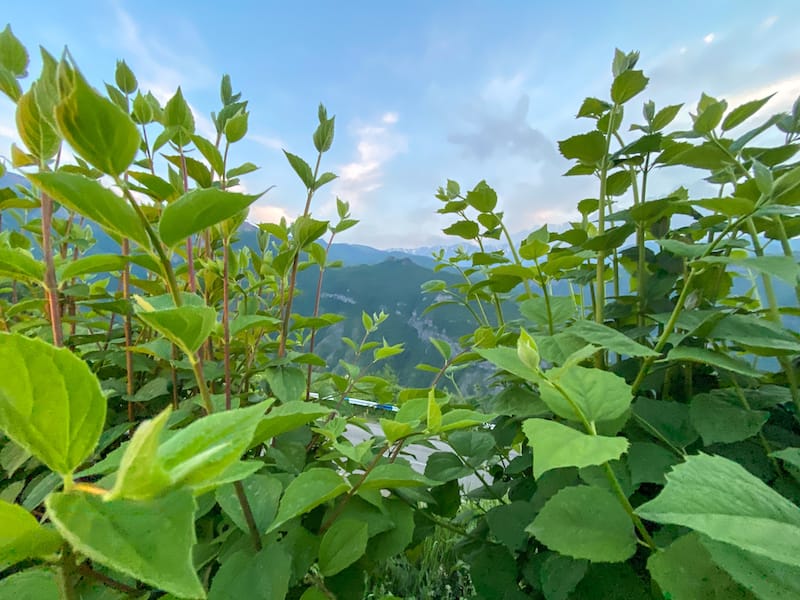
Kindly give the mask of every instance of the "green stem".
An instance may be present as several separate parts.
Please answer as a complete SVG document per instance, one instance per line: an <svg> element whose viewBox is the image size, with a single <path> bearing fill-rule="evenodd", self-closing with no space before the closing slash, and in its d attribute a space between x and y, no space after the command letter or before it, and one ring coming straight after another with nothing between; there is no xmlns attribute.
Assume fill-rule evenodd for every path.
<svg viewBox="0 0 800 600"><path fill-rule="evenodd" d="M205 410L207 414L212 414L214 411L209 390L202 371L202 367L196 356L192 352L187 352L187 357L190 363L197 382Z"/></svg>
<svg viewBox="0 0 800 600"><path fill-rule="evenodd" d="M58 583L60 598L63 600L79 600L79 596L76 589L75 584L76 565L74 555L71 548L68 543L65 543L62 549L60 564L58 571Z"/></svg>
<svg viewBox="0 0 800 600"><path fill-rule="evenodd" d="M493 215L498 218L500 226L508 244L514 260L517 266L524 267L520 258L516 250L515 245L503 221L497 215ZM528 298L532 298L532 292L527 278L522 280Z"/></svg>
<svg viewBox="0 0 800 600"><path fill-rule="evenodd" d="M605 234L605 220L606 198L607 181L609 162L609 153L615 117L619 107L615 103L610 110L608 128L605 137L605 146L600 173L600 187L598 203L598 236ZM595 321L602 324L604 320L605 288L605 253L602 249L597 254L596 276Z"/></svg>

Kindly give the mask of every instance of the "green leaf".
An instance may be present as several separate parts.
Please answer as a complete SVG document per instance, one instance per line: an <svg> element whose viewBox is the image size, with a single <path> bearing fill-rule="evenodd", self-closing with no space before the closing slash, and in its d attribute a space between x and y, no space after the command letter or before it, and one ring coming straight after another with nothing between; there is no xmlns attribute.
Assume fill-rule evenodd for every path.
<svg viewBox="0 0 800 600"><path fill-rule="evenodd" d="M238 113L226 121L224 131L227 142L231 144L241 140L246 135L248 128L248 121L249 113L241 109Z"/></svg>
<svg viewBox="0 0 800 600"><path fill-rule="evenodd" d="M567 159L576 159L583 163L593 164L599 162L604 156L606 151L604 134L596 130L588 133L576 135L558 142L560 153Z"/></svg>
<svg viewBox="0 0 800 600"><path fill-rule="evenodd" d="M515 501L508 504L502 504L493 508L486 513L486 521L493 536L497 539L512 552L524 551L528 543L528 535L525 530L526 526L532 523L536 515L536 510L529 502Z"/></svg>
<svg viewBox="0 0 800 600"><path fill-rule="evenodd" d="M643 345L636 342L623 333L605 325L586 320L579 320L569 327L565 332L580 338L589 343L620 354L636 357L659 356L657 352Z"/></svg>
<svg viewBox="0 0 800 600"><path fill-rule="evenodd" d="M264 442L282 433L293 430L330 413L331 409L315 403L302 401L293 401L281 405L271 410L259 423L253 436L251 447Z"/></svg>
<svg viewBox="0 0 800 600"><path fill-rule="evenodd" d="M261 551L254 555L250 551L240 550L225 557L212 582L208 597L209 600L283 600L287 596L292 570L292 558L282 544L274 543L264 547Z"/></svg>
<svg viewBox="0 0 800 600"><path fill-rule="evenodd" d="M700 542L709 552L713 561L725 570L727 574L758 598L765 600L779 600L800 597L800 568L780 563L738 548L732 545L714 541L705 537L701 537Z"/></svg>
<svg viewBox="0 0 800 600"><path fill-rule="evenodd" d="M55 572L45 568L30 569L6 576L0 580L0 598L23 600L60 600L61 598Z"/></svg>
<svg viewBox="0 0 800 600"><path fill-rule="evenodd" d="M611 460L617 459L628 449L628 441L622 437L610 437L586 434L559 423L534 417L523 422L523 430L534 452L533 471L534 478L538 479L544 473L552 469L574 466L580 468L592 465L600 465Z"/></svg>
<svg viewBox="0 0 800 600"><path fill-rule="evenodd" d="M690 406L690 418L693 426L701 436L706 446L717 443L731 443L744 440L757 434L769 418L769 412L763 411L746 410L709 394L698 394L692 398Z"/></svg>
<svg viewBox="0 0 800 600"><path fill-rule="evenodd" d="M651 555L647 562L648 569L664 597L676 600L714 599L725 600L745 600L753 598L723 570L712 559L708 551L700 542L700 536L694 532L677 539L667 548Z"/></svg>
<svg viewBox="0 0 800 600"><path fill-rule="evenodd" d="M214 308L206 306L201 297L194 294L182 293L183 305L175 307L171 296L166 295L144 298L135 295L136 304L136 315L147 325L160 333L176 344L189 354L197 351L213 330L216 324L216 312Z"/></svg>
<svg viewBox="0 0 800 600"><path fill-rule="evenodd" d="M275 517L283 489L279 479L270 475L255 474L243 481L242 485L254 518L258 531L266 531ZM222 509L233 522L238 527L245 533L249 531L242 507L233 484L227 484L216 489L215 498Z"/></svg>
<svg viewBox="0 0 800 600"><path fill-rule="evenodd" d="M669 105L658 111L655 115L652 122L652 127L653 131L659 131L671 123L675 118L683 105L681 103L676 105Z"/></svg>
<svg viewBox="0 0 800 600"><path fill-rule="evenodd" d="M576 560L557 554L552 554L545 559L540 570L540 581L542 585L542 592L547 600L567 600L572 592L586 574L589 564L586 560Z"/></svg>
<svg viewBox="0 0 800 600"><path fill-rule="evenodd" d="M368 540L368 526L366 522L350 519L338 519L325 533L320 544L319 557L320 571L325 577L334 575L352 564L365 554Z"/></svg>
<svg viewBox="0 0 800 600"><path fill-rule="evenodd" d="M0 428L13 440L43 462L52 470L64 476L69 475L92 454L105 424L106 402L97 379L86 364L67 349L59 349L44 342L15 334L0 333Z"/></svg>
<svg viewBox="0 0 800 600"><path fill-rule="evenodd" d="M268 368L263 372L269 385L271 391L283 404L299 400L305 396L306 386L306 378L302 370L297 367L282 365Z"/></svg>
<svg viewBox="0 0 800 600"><path fill-rule="evenodd" d="M485 213L493 211L497 203L497 194L485 181L481 181L472 190L467 193L466 202L471 206L480 212Z"/></svg>
<svg viewBox="0 0 800 600"><path fill-rule="evenodd" d="M255 201L263 194L251 195L225 191L215 188L193 190L185 194L164 209L159 224L159 233L163 242L169 246L174 246L191 236L234 216L251 205Z"/></svg>
<svg viewBox="0 0 800 600"><path fill-rule="evenodd" d="M220 174L224 174L224 162L221 154L218 148L208 140L198 135L192 135L191 140L203 156L208 162L215 173Z"/></svg>
<svg viewBox="0 0 800 600"><path fill-rule="evenodd" d="M282 322L275 317L264 315L239 315L230 321L230 334L232 338L239 334L253 328L258 328L271 329L280 324Z"/></svg>
<svg viewBox="0 0 800 600"><path fill-rule="evenodd" d="M257 425L270 402L263 402L254 406L210 414L195 421L177 432L158 447L158 463L168 474L171 484L175 485L179 484L200 490L204 490L238 460L250 445Z"/></svg>
<svg viewBox="0 0 800 600"><path fill-rule="evenodd" d="M158 458L159 443L162 432L171 414L171 408L167 408L154 418L143 422L134 433L123 454L118 468L114 486L108 495L109 499L125 498L134 499L149 499L166 489L171 483L170 477L163 465Z"/></svg>
<svg viewBox="0 0 800 600"><path fill-rule="evenodd" d="M551 369L547 374L548 379L559 386L569 399L565 398L562 392L547 383L540 385L541 398L555 414L563 418L579 422L581 413L586 420L597 422L613 420L623 415L628 409L632 401L631 388L622 377L607 371L575 365Z"/></svg>
<svg viewBox="0 0 800 600"><path fill-rule="evenodd" d="M77 69L69 66L62 60L59 69L60 80L63 84L61 99L55 108L55 120L61 135L69 143L79 156L107 175L117 176L123 173L130 165L139 149L141 140L138 129L130 116L112 101L102 96L92 89Z"/></svg>
<svg viewBox="0 0 800 600"><path fill-rule="evenodd" d="M732 265L736 268L744 268L749 269L778 278L792 286L796 286L800 277L800 266L796 260L790 256L757 256L741 258L736 258L725 256L710 256L702 259L702 262Z"/></svg>
<svg viewBox="0 0 800 600"><path fill-rule="evenodd" d="M79 278L88 274L101 273L108 273L116 271L122 271L128 263L128 258L122 255L110 254L97 254L83 257L65 264L58 271L58 279L63 282L75 278Z"/></svg>
<svg viewBox="0 0 800 600"><path fill-rule="evenodd" d="M77 174L60 171L56 172L29 174L27 178L44 192L61 204L95 222L105 230L133 240L145 248L150 248L150 241L140 219L133 208L117 195L96 180Z"/></svg>
<svg viewBox="0 0 800 600"><path fill-rule="evenodd" d="M643 519L688 527L719 541L731 544L764 557L794 566L800 566L800 509L736 463L723 457L700 454L688 457L685 463L678 465L667 476L667 484L656 498L640 506L636 511Z"/></svg>
<svg viewBox="0 0 800 600"><path fill-rule="evenodd" d="M761 373L743 360L708 349L684 346L680 346L672 349L668 354L665 361L687 361L710 365L720 369L740 374L749 377L757 378L761 377Z"/></svg>
<svg viewBox="0 0 800 600"><path fill-rule="evenodd" d="M300 157L284 150L284 153L288 161L307 189L313 189L314 185L314 178L313 173L309 165Z"/></svg>
<svg viewBox="0 0 800 600"><path fill-rule="evenodd" d="M458 236L464 239L472 240L477 238L480 230L478 224L472 221L462 220L454 223L443 230L444 233L448 235Z"/></svg>
<svg viewBox="0 0 800 600"><path fill-rule="evenodd" d="M630 471L632 485L636 487L642 483L655 483L661 485L666 483L666 472L681 460L674 453L659 445L647 442L633 442L628 449L627 458L627 464Z"/></svg>
<svg viewBox="0 0 800 600"><path fill-rule="evenodd" d="M26 77L29 60L26 48L14 34L8 23L0 34L0 65L18 78Z"/></svg>
<svg viewBox="0 0 800 600"><path fill-rule="evenodd" d="M379 422L385 437L386 437L388 443L393 443L399 439L408 436L414 429L409 423L387 420L389 419L380 419Z"/></svg>
<svg viewBox="0 0 800 600"><path fill-rule="evenodd" d="M544 297L538 297L525 300L519 304L520 313L527 319L541 327L547 327L549 321L547 309L547 304ZM550 312L554 324L564 323L574 318L577 312L577 308L574 299L570 296L550 296L549 301Z"/></svg>
<svg viewBox="0 0 800 600"><path fill-rule="evenodd" d="M467 409L455 409L444 413L442 417L441 432L447 432L472 427L486 423L494 419L497 415L483 413Z"/></svg>
<svg viewBox="0 0 800 600"><path fill-rule="evenodd" d="M181 87L178 87L175 94L170 99L165 106L163 111L162 122L165 128L165 134L169 134L167 138L171 140L179 146L185 146L190 140L195 131L195 121L190 107L183 95ZM158 142L154 146L159 147Z"/></svg>
<svg viewBox="0 0 800 600"><path fill-rule="evenodd" d="M56 493L49 496L46 501L48 515L61 533L76 550L98 563L121 572L180 597L196 598L205 596L205 592L193 566L191 552L196 540L194 526L195 502L189 490L178 490L159 498L147 501L120 500L106 501L93 495Z"/></svg>
<svg viewBox="0 0 800 600"><path fill-rule="evenodd" d="M398 463L392 463L390 464L382 464L372 469L362 483L359 489L363 490L406 487L415 487L436 485L438 482L433 481L416 472L414 469L407 465Z"/></svg>
<svg viewBox="0 0 800 600"><path fill-rule="evenodd" d="M722 130L727 131L737 126L753 115L759 110L775 95L774 94L761 99L747 102L730 111L722 123Z"/></svg>
<svg viewBox="0 0 800 600"><path fill-rule="evenodd" d="M321 468L313 468L302 473L289 483L282 498L277 515L267 532L274 531L286 522L293 518L310 511L317 506L335 498L350 489L349 485L339 474L332 470Z"/></svg>
<svg viewBox="0 0 800 600"><path fill-rule="evenodd" d="M456 455L450 452L434 452L427 459L424 472L425 476L431 479L444 482L465 477L471 474L472 470L464 465Z"/></svg>
<svg viewBox="0 0 800 600"><path fill-rule="evenodd" d="M617 104L623 104L644 90L649 80L640 70L627 70L616 76L612 84L611 91L611 98Z"/></svg>
<svg viewBox="0 0 800 600"><path fill-rule="evenodd" d="M727 108L727 103L725 100L717 101L703 94L698 105L698 114L694 119L694 131L701 134L708 134L719 124Z"/></svg>
<svg viewBox="0 0 800 600"><path fill-rule="evenodd" d="M115 81L118 88L125 94L131 94L137 90L138 83L134 74L124 60L118 60L116 65L115 76Z"/></svg>
<svg viewBox="0 0 800 600"><path fill-rule="evenodd" d="M773 452L768 456L776 457L791 465L800 469L800 448L786 448L780 451Z"/></svg>
<svg viewBox="0 0 800 600"><path fill-rule="evenodd" d="M36 260L27 252L19 248L6 248L0 247L0 276L3 276L31 283L39 283L43 282L44 276L44 266L42 262Z"/></svg>
<svg viewBox="0 0 800 600"><path fill-rule="evenodd" d="M435 396L435 390L432 388L429 393L428 397L427 412L427 431L434 434L440 430L442 422L442 413Z"/></svg>
<svg viewBox="0 0 800 600"><path fill-rule="evenodd" d="M17 102L16 119L17 128L21 139L33 156L43 163L55 156L61 145L61 139L50 120L49 115L43 112L35 95L40 84L36 82L29 91L21 96Z"/></svg>
<svg viewBox="0 0 800 600"><path fill-rule="evenodd" d="M481 357L490 362L499 368L507 371L527 381L534 382L538 382L542 379L541 374L523 363L518 356L516 349L502 346L494 348L476 348L475 350Z"/></svg>
<svg viewBox="0 0 800 600"><path fill-rule="evenodd" d="M633 406L633 413L644 430L658 438L664 438L674 445L683 448L688 446L698 439L698 435L692 426L689 417L689 408L687 404L663 400L657 400L639 396Z"/></svg>
<svg viewBox="0 0 800 600"><path fill-rule="evenodd" d="M63 542L61 536L51 529L43 527L31 514L19 505L0 500L0 570L4 570L8 567L29 558L43 557L58 552Z"/></svg>
<svg viewBox="0 0 800 600"><path fill-rule="evenodd" d="M616 498L609 492L600 488L580 485L564 488L549 499L531 525L526 530L551 549L563 555L578 559L587 559L593 562L621 562L631 557L636 551L636 537L632 522Z"/></svg>

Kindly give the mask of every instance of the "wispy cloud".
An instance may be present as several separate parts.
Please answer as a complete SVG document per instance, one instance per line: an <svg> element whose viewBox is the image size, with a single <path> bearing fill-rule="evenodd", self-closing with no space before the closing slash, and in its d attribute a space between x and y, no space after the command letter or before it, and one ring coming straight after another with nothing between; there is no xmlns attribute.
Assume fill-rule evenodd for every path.
<svg viewBox="0 0 800 600"><path fill-rule="evenodd" d="M334 188L335 192L354 207L364 202L369 195L382 187L384 176L384 167L396 156L407 151L408 141L406 136L397 131L399 114L387 111L376 122L358 123L351 127L351 133L356 139L356 158L340 167L338 171L339 177Z"/></svg>
<svg viewBox="0 0 800 600"><path fill-rule="evenodd" d="M279 138L262 134L248 133L248 139L268 149L275 150L281 150L286 147L286 143Z"/></svg>

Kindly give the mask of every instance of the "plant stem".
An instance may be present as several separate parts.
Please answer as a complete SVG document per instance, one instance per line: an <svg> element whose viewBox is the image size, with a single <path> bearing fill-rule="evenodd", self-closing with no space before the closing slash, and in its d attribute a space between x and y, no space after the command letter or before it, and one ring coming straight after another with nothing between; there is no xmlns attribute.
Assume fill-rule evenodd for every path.
<svg viewBox="0 0 800 600"><path fill-rule="evenodd" d="M597 236L605 234L605 220L606 198L607 181L609 162L609 153L615 116L619 106L615 103L610 110L608 128L605 137L605 148L600 171L600 187L598 203L598 229ZM597 252L596 279L595 316L595 322L602 324L604 320L605 288L605 253L602 249Z"/></svg>
<svg viewBox="0 0 800 600"><path fill-rule="evenodd" d="M295 289L301 248L297 248L293 261L290 276L289 286L284 312L278 351L278 358L285 356L287 339L292 306ZM314 189L309 187L303 216L308 216L311 202L314 194ZM319 152L317 158L313 174L313 180L316 181L323 152Z"/></svg>
<svg viewBox="0 0 800 600"><path fill-rule="evenodd" d="M53 344L60 348L63 344L63 333L59 303L58 284L56 276L53 256L52 233L53 201L47 194L41 193L42 246L43 258L45 263L44 284L53 339Z"/></svg>
<svg viewBox="0 0 800 600"><path fill-rule="evenodd" d="M234 486L238 500L242 509L245 520L256 552L260 552L262 549L261 537L259 533L257 525L254 518L253 513L241 481L236 481Z"/></svg>
<svg viewBox="0 0 800 600"><path fill-rule="evenodd" d="M125 314L123 324L125 344L126 391L129 398L133 397L134 391L133 378L134 380L133 363L133 358L131 349L132 343L132 322L130 314ZM121 282L123 301L127 304L130 298L130 265L126 262L121 274ZM128 257L130 254L130 247L128 238L123 238L121 247L123 257ZM134 405L130 400L127 404L127 415L130 422L134 421Z"/></svg>
<svg viewBox="0 0 800 600"><path fill-rule="evenodd" d="M61 557L59 562L60 566L58 570L58 581L59 593L62 600L79 600L79 596L75 587L75 577L76 569L75 558L71 548L67 542L62 548Z"/></svg>
<svg viewBox="0 0 800 600"><path fill-rule="evenodd" d="M230 335L229 282L229 251L230 239L226 235L223 239L223 312L222 316L223 330L224 372L224 382L225 404L226 410L231 410L231 376Z"/></svg>
<svg viewBox="0 0 800 600"><path fill-rule="evenodd" d="M322 287L325 268L325 263L319 265L319 272L315 296L315 302L313 316L318 317L320 308ZM306 397L306 401L310 401L311 385L313 365L309 364L307 368ZM309 345L309 353L313 355L315 347L317 328L312 327ZM333 232L327 244L325 251L325 262L327 262L327 258L335 236L335 232Z"/></svg>
<svg viewBox="0 0 800 600"><path fill-rule="evenodd" d="M212 414L214 411L209 390L202 371L202 366L197 357L191 353L187 353L187 358L190 363L197 382L205 410L207 414Z"/></svg>
<svg viewBox="0 0 800 600"><path fill-rule="evenodd" d="M118 581L106 575L95 570L87 564L83 563L77 567L77 572L82 576L91 578L110 588L124 593L128 595L142 595L146 592Z"/></svg>

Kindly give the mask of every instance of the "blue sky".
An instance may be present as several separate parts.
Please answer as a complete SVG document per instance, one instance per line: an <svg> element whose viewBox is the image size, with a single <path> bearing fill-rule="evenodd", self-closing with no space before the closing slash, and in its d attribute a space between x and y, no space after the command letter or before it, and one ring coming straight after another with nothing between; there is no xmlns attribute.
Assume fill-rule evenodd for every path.
<svg viewBox="0 0 800 600"><path fill-rule="evenodd" d="M32 55L31 74L39 71L38 44L57 54L65 44L93 85L112 80L116 59L126 59L143 87L165 101L180 84L195 113L201 133L213 129L207 115L217 109L220 76L229 72L235 89L250 101L250 133L235 149L230 160L253 161L262 168L244 179L245 189L254 192L276 185L250 212L253 221L290 217L303 211L304 191L280 152L281 147L312 161L316 107L321 100L336 117L337 132L332 151L324 157L323 168L341 176L320 192L311 210L317 218L333 218L336 195L349 202L361 225L343 235L340 241L389 248L440 244L447 221L436 214L435 189L450 177L468 188L484 178L497 190L511 230L522 231L571 219L576 201L596 193L593 180L560 177L569 165L558 156L556 142L590 126L573 118L584 96L607 97L614 47L642 52L639 65L652 80L647 90L632 102L629 118L638 118L642 102L652 98L658 106L686 101L680 120L689 123L688 110L703 92L729 99L730 105L778 91L764 112L785 111L800 93L800 1L610 2L411 2L130 1L6 2L2 14ZM0 100L0 155L6 155L14 134L13 106L6 99ZM666 179L650 188L654 194L668 191L675 182Z"/></svg>

